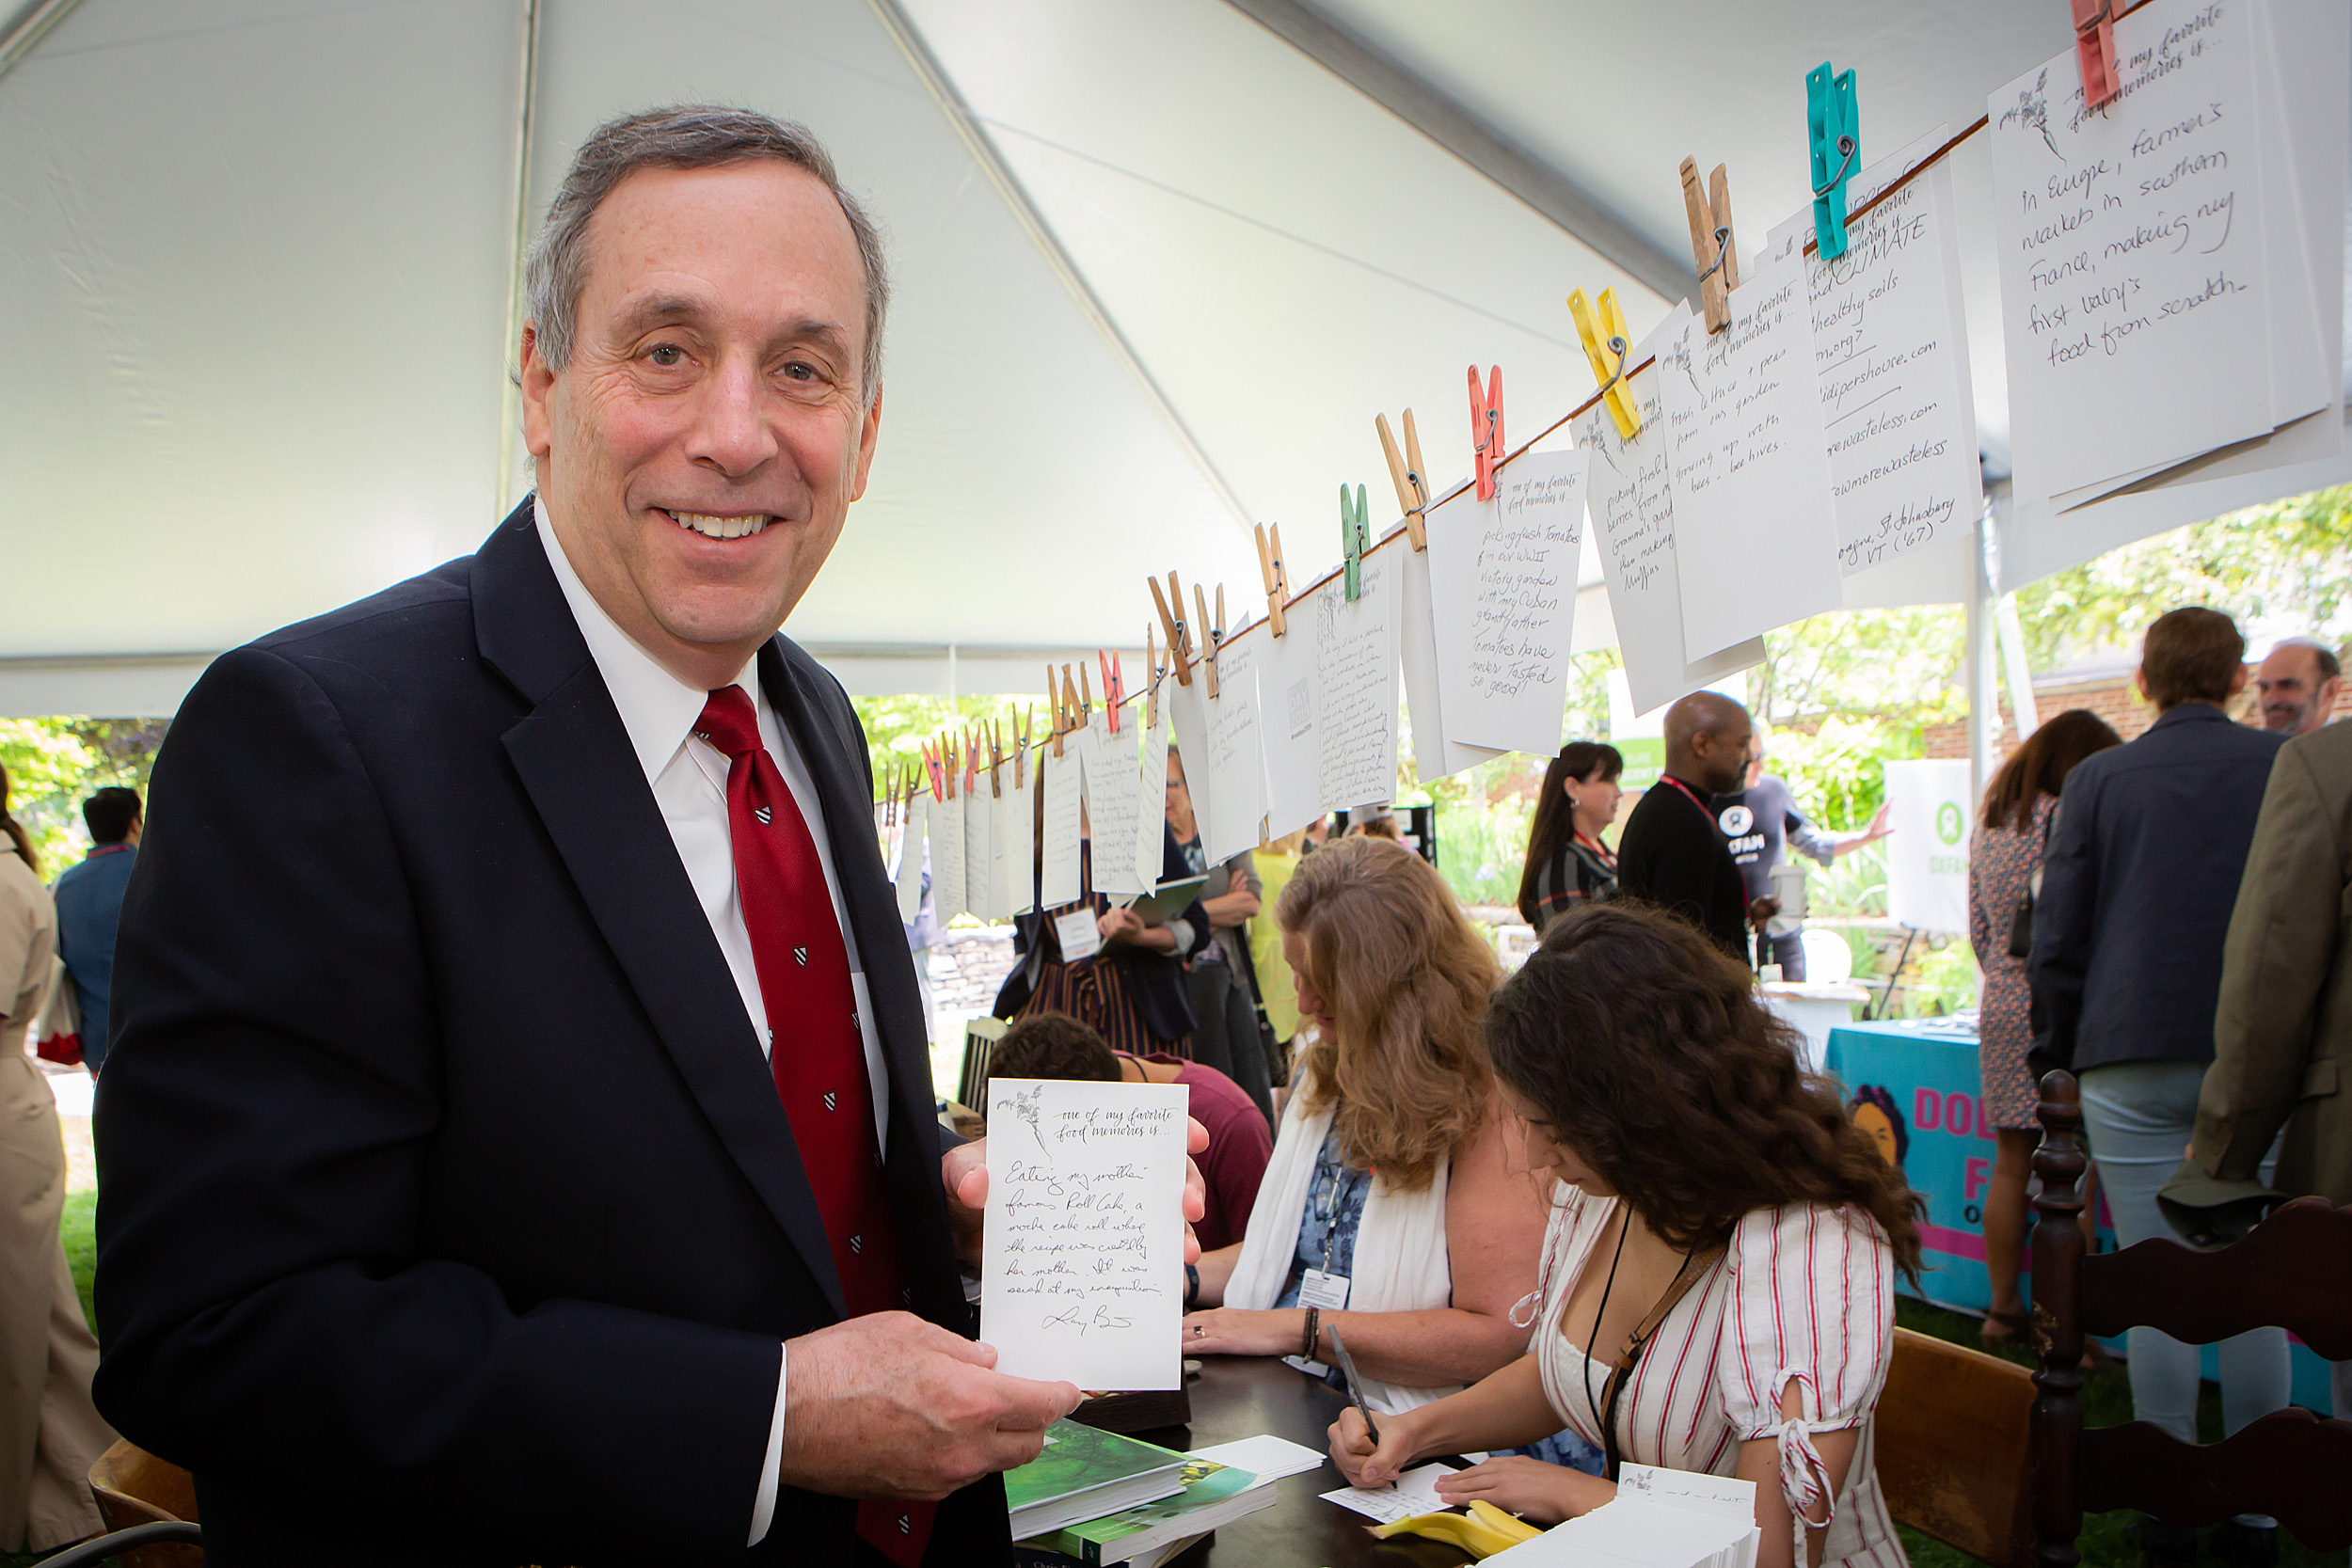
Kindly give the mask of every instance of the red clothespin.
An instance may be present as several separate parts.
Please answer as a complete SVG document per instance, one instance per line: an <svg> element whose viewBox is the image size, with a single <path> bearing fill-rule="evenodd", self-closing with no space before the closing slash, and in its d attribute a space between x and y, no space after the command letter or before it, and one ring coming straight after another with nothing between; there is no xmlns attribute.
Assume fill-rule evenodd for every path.
<svg viewBox="0 0 2352 1568"><path fill-rule="evenodd" d="M1500 365L1492 368L1489 386L1482 397L1479 374L1474 365L1468 372L1477 499L1489 500L1496 499L1496 468L1505 453L1505 443L1501 372Z"/></svg>
<svg viewBox="0 0 2352 1568"><path fill-rule="evenodd" d="M931 742L924 742L921 747L922 754L926 763L934 800L943 801L948 797L943 779L943 764L939 750Z"/></svg>
<svg viewBox="0 0 2352 1568"><path fill-rule="evenodd" d="M1098 661L1104 684L1104 698L1109 733L1114 736L1120 735L1120 707L1125 696L1123 673L1118 653L1098 649Z"/></svg>
<svg viewBox="0 0 2352 1568"><path fill-rule="evenodd" d="M2121 8L2112 0L2071 0L2071 11L2075 35L2086 107L2098 107L2115 97L2121 88L2113 35L2113 17Z"/></svg>
<svg viewBox="0 0 2352 1568"><path fill-rule="evenodd" d="M965 738L965 768L962 794L969 795L977 792L979 759L979 747L974 736L967 731Z"/></svg>

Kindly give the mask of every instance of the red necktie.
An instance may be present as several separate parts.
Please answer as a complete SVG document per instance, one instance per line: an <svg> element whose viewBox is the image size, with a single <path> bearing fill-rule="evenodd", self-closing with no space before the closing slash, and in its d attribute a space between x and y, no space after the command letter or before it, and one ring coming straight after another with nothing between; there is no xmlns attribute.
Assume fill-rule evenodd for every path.
<svg viewBox="0 0 2352 1568"><path fill-rule="evenodd" d="M912 1305L885 1187L848 955L815 841L776 763L761 743L754 705L744 689L732 685L710 693L694 734L730 758L726 795L739 895L768 1020L771 1073L821 1216L850 1315L865 1315ZM859 1504L859 1535L900 1568L920 1562L931 1526L934 1505L867 1499Z"/></svg>

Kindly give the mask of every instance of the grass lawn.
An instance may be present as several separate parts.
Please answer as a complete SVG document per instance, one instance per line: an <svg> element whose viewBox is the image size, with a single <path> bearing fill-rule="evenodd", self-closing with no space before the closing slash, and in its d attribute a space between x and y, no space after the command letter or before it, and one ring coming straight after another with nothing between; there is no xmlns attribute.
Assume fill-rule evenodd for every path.
<svg viewBox="0 0 2352 1568"><path fill-rule="evenodd" d="M69 1196L62 1221L63 1242L87 1316L90 1310L94 1245L95 1193L84 1191ZM2123 1543L2122 1534L2132 1516L2120 1513L2087 1516L2080 1544L2085 1568L2137 1568L2139 1556ZM1978 1346L1979 1320L1899 1297L1898 1319L1903 1327L1974 1348ZM2086 1422L2095 1426L2120 1423L2131 1418L2130 1393L2125 1374L2121 1369L2090 1373L2083 1393ZM1907 1528L1901 1528L1902 1544L1915 1568L1980 1568L1979 1560ZM2282 1539L2281 1568L2347 1568L2346 1552L2320 1553L2308 1551L2292 1539ZM2201 1439L2217 1442L2221 1435L2218 1390L2208 1383L2201 1402ZM0 1554L0 1568L27 1568L38 1560L35 1557ZM2001 1350L2006 1358L2031 1367L2031 1354L2013 1343Z"/></svg>

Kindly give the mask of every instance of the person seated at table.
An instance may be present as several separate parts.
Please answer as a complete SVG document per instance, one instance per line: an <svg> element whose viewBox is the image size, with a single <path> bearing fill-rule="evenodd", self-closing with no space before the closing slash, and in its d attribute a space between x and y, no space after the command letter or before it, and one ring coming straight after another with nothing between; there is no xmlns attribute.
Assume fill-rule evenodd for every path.
<svg viewBox="0 0 2352 1568"><path fill-rule="evenodd" d="M1142 1056L1112 1049L1094 1027L1063 1012L1041 1012L1023 1017L989 1050L987 1078L1055 1079L1180 1085L1189 1091L1189 1114L1209 1131L1208 1148L1197 1160L1206 1185L1205 1212L1194 1228L1205 1251L1237 1243L1246 1229L1271 1151L1270 1129L1249 1098L1229 1076L1207 1065L1159 1053ZM983 1092L983 1106L993 1097Z"/></svg>
<svg viewBox="0 0 2352 1568"><path fill-rule="evenodd" d="M1343 1333L1375 1411L1402 1410L1455 1390L1514 1359L1525 1347L1528 1326L1509 1322L1510 1307L1532 1288L1546 1219L1544 1204L1518 1153L1486 1059L1479 1023L1499 967L1432 866L1395 842L1359 834L1332 841L1300 862L1278 906L1286 957L1295 974L1304 1038L1272 1161L1243 1243L1201 1256L1198 1310L1184 1321L1185 1354L1289 1355L1334 1366L1333 1329Z"/></svg>
<svg viewBox="0 0 2352 1568"><path fill-rule="evenodd" d="M1870 1425L1892 1354L1894 1271L1916 1277L1921 1202L1844 1113L1834 1082L1801 1072L1789 1028L1756 1003L1749 973L1694 927L1653 909L1608 903L1565 912L1487 1009L1486 1043L1505 1101L1525 1123L1529 1163L1563 1183L1547 1242L1530 1353L1467 1391L1378 1421L1377 1447L1352 1408L1330 1430L1332 1457L1354 1484L1378 1487L1424 1456L1491 1449L1567 1424L1607 1450L1606 1475L1585 1475L1519 1458L1493 1459L1450 1477L1438 1491L1453 1505L1481 1498L1545 1524L1583 1513L1612 1499L1621 1461L1755 1481L1762 1568L1817 1564L1898 1568L1906 1561L1876 1478Z"/></svg>

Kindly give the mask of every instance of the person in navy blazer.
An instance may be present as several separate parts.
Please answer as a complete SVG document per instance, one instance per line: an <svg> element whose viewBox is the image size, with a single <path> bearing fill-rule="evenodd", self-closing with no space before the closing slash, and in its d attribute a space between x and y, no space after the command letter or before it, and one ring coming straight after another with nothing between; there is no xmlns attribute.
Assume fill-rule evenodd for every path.
<svg viewBox="0 0 2352 1568"><path fill-rule="evenodd" d="M2171 1236L2157 1199L2191 1140L2202 1080L2213 1056L2225 941L2272 768L2284 736L2233 722L2223 706L2247 685L2243 638L2226 614L2190 606L2160 616L2146 632L2137 683L2161 712L2144 735L2085 759L2067 776L2033 913L2028 974L2038 1059L2077 1074L2086 1131L2121 1246ZM2129 1330L2129 1369L2136 1416L2188 1444L2198 1442L2200 1350L2143 1326ZM2283 1330L2264 1327L2220 1340L2217 1351L2225 1424L2230 1432L2287 1402L2290 1361ZM2131 1532L2149 1562L2186 1564L2199 1543L2188 1528L2143 1518ZM2213 1539L2216 1555L2238 1562L2277 1560L2275 1528L2239 1519Z"/></svg>
<svg viewBox="0 0 2352 1568"><path fill-rule="evenodd" d="M221 657L187 697L153 772L147 839L124 906L116 980L119 1027L98 1096L100 1403L126 1436L193 1470L211 1563L870 1563L852 1498L941 1499L927 1561L1001 1562L1010 1552L999 1471L1031 1459L1077 1390L1000 1375L973 1331L960 1259L976 1260L985 1178L970 1147L941 1154L917 988L870 823L871 781L860 724L839 684L777 630L817 574L865 483L878 432L882 278L873 233L806 133L742 111L681 108L614 120L583 146L533 251L520 382L539 489L469 558ZM693 742L646 754L628 684L668 680L692 703L734 682L755 694L828 868L847 946L863 971L860 1030L883 1129L882 1181L904 1252L907 1310L853 1317L727 943L734 863L693 847ZM782 1061L793 1021L771 1018ZM323 497L320 527L350 526Z"/></svg>

